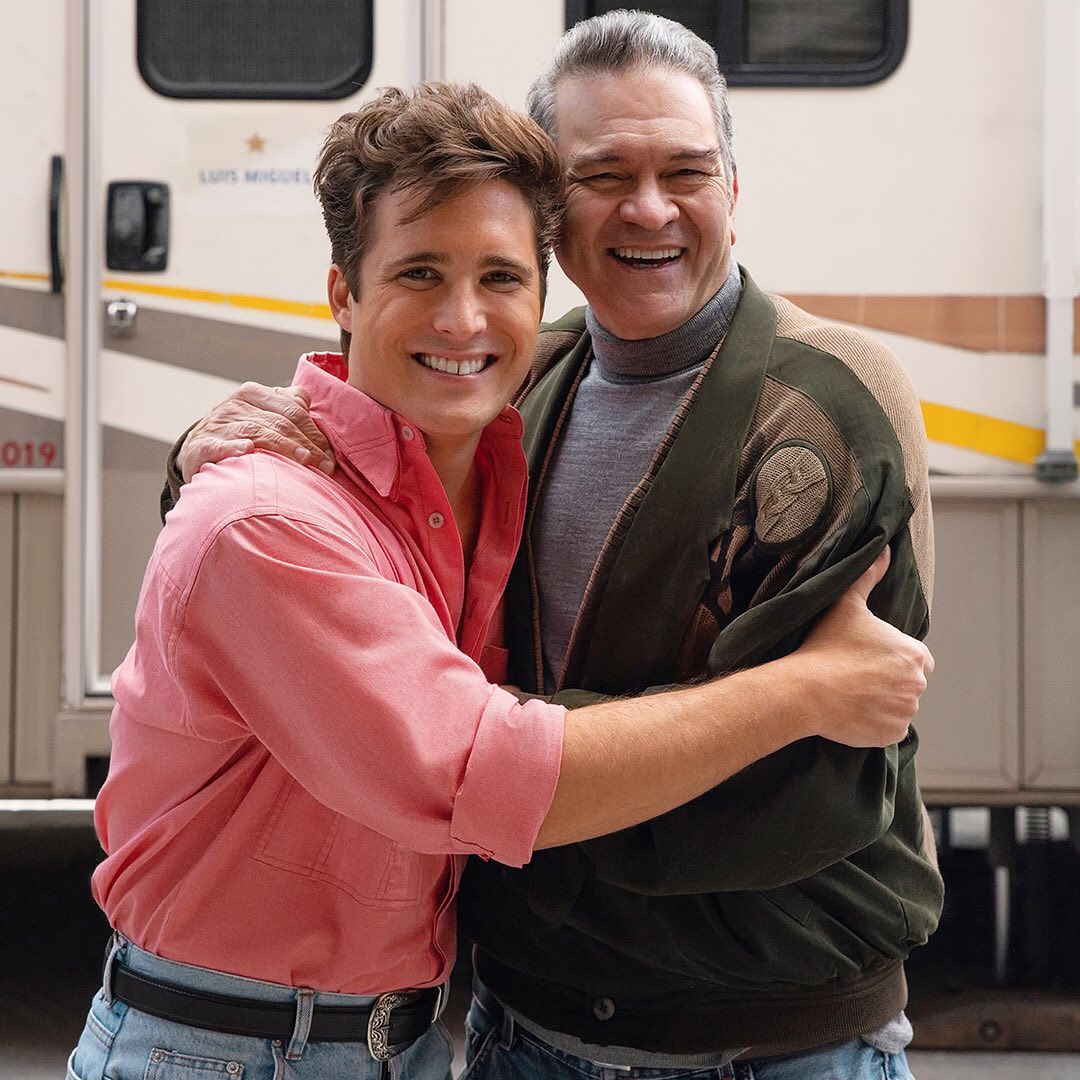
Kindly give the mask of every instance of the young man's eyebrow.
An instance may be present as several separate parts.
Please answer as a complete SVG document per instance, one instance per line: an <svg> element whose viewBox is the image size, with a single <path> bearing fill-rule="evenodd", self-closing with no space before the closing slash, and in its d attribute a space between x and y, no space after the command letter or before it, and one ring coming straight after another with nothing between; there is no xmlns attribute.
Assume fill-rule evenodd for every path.
<svg viewBox="0 0 1080 1080"><path fill-rule="evenodd" d="M439 265L445 265L449 260L449 254L444 252L430 251L411 252L394 260L387 266L389 270L393 271L418 262Z"/></svg>
<svg viewBox="0 0 1080 1080"><path fill-rule="evenodd" d="M511 271L524 280L531 280L535 273L534 267L510 257L494 254L481 259L481 267L486 270L504 270Z"/></svg>
<svg viewBox="0 0 1080 1080"><path fill-rule="evenodd" d="M450 256L447 252L429 251L416 251L394 260L386 266L385 271L391 274L410 266L420 263L443 267L450 262ZM513 272L524 280L531 280L536 275L533 267L509 256L495 253L482 258L479 265L482 270L505 270Z"/></svg>

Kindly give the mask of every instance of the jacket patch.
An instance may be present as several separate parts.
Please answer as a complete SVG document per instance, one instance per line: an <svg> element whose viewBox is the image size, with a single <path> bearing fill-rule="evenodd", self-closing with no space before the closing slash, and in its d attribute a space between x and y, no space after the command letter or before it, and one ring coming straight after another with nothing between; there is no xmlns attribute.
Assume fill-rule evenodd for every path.
<svg viewBox="0 0 1080 1080"><path fill-rule="evenodd" d="M790 441L777 445L758 464L751 481L755 541L765 550L779 553L798 548L814 535L833 505L833 487L831 473L824 455L811 444L800 441Z"/></svg>

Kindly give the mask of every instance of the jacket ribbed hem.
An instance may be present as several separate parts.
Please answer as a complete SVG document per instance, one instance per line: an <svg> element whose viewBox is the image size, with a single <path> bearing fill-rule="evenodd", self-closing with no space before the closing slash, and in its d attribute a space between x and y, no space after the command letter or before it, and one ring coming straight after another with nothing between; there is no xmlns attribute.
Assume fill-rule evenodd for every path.
<svg viewBox="0 0 1080 1080"><path fill-rule="evenodd" d="M595 1010L596 1002L583 991L551 983L507 968L479 949L475 958L478 977L504 1004L546 1029L564 1032L592 1045L629 1047L660 1053L703 1053L750 1046L765 1049L782 1045L788 1052L851 1039L881 1027L906 1007L907 987L902 962L894 959L874 966L853 980L824 986L720 992L709 986L655 994L646 1001L605 997L608 1008ZM610 1019L600 1020L595 1012L610 1013Z"/></svg>

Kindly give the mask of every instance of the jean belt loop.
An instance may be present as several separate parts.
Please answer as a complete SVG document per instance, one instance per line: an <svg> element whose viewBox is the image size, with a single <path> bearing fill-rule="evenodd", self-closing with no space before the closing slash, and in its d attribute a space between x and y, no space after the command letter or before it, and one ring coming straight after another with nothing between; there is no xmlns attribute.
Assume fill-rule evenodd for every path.
<svg viewBox="0 0 1080 1080"><path fill-rule="evenodd" d="M286 1059L291 1061L300 1060L307 1045L312 1019L315 995L313 990L305 988L297 988L296 1015L293 1031L285 1055Z"/></svg>
<svg viewBox="0 0 1080 1080"><path fill-rule="evenodd" d="M499 1045L505 1051L509 1051L512 1046L514 1038L515 1024L514 1017L504 1008L501 1009L500 1036Z"/></svg>
<svg viewBox="0 0 1080 1080"><path fill-rule="evenodd" d="M122 951L126 948L127 942L118 932L114 931L107 948L103 966L102 981L103 986L102 993L103 1000L106 1005L112 1006L112 971L114 962Z"/></svg>

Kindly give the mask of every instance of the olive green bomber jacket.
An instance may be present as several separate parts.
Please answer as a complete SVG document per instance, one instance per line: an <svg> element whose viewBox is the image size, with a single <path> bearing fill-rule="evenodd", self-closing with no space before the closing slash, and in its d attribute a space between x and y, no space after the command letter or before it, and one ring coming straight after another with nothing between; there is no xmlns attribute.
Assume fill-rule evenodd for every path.
<svg viewBox="0 0 1080 1080"><path fill-rule="evenodd" d="M901 959L934 930L942 901L941 880L927 855L914 761L915 732L900 747L860 750L818 739L803 740L755 764L702 797L651 822L585 843L538 853L521 871L475 861L467 872L460 901L463 926L478 944L478 972L505 1001L539 1024L594 1043L675 1052L851 1036L878 1026L904 1005ZM823 322L759 290L745 272L743 296L726 340L675 418L648 473L621 511L592 576L571 642L566 684L554 699L575 707L612 694L633 694L762 662L795 648L815 618L865 570L887 542L893 548L890 569L870 600L875 612L916 637L927 633L933 566L924 434L911 381L889 351L856 331ZM507 627L516 676L523 688L543 691L530 528L549 456L588 361L589 343L580 311L545 331L524 411L532 482L526 534L507 596ZM599 997L614 1002L614 1010L593 1008Z"/></svg>

